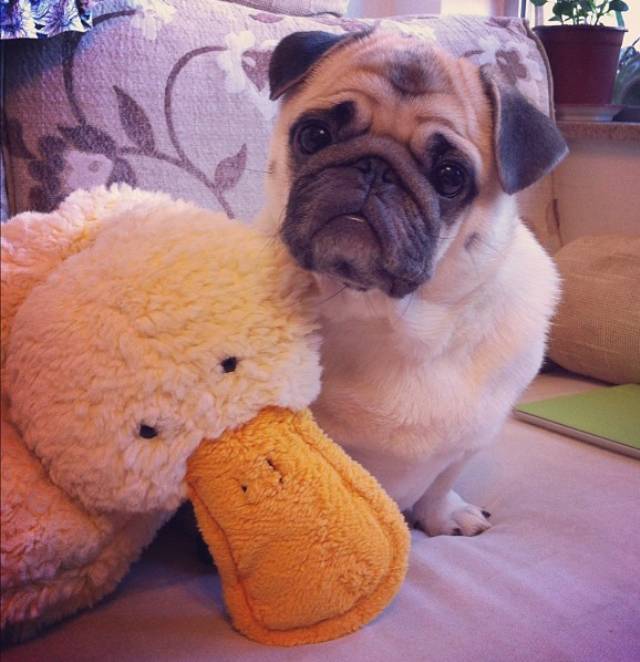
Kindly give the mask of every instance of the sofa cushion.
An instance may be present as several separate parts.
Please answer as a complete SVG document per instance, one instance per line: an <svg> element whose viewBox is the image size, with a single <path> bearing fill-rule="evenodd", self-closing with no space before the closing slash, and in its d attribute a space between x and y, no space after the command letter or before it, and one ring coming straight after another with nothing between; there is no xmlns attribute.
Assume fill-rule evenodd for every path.
<svg viewBox="0 0 640 662"><path fill-rule="evenodd" d="M84 662L105 660L123 662L399 662L637 662L640 649L640 574L637 570L640 533L637 496L640 492L640 472L636 460L509 418L495 446L473 457L455 487L463 497L492 511L493 528L473 538L450 536L428 537L414 530L408 576L397 597L378 619L351 635L319 645L286 649L255 644L233 630L224 614L220 581L210 560L198 562L188 521L172 521L109 599L53 627L34 640L2 651L2 662ZM589 390L593 385L585 380L550 374L535 379L524 400L540 399Z"/></svg>
<svg viewBox="0 0 640 662"><path fill-rule="evenodd" d="M348 8L349 0L225 0L250 7L267 11L301 16L310 15L315 15L323 13L330 13L340 16L344 14Z"/></svg>
<svg viewBox="0 0 640 662"><path fill-rule="evenodd" d="M559 365L574 372L612 383L640 382L640 236L611 235L607 236L587 236L568 243L556 254L555 258L563 279L563 298L552 327L549 356Z"/></svg>
<svg viewBox="0 0 640 662"><path fill-rule="evenodd" d="M298 30L357 31L369 26L412 33L439 44L456 55L468 57L482 64L494 64L506 81L513 83L540 108L549 113L548 80L543 56L527 28L520 20L454 16L359 20L332 16L292 17L216 0L174 0L164 12L139 13L136 0L105 0L95 6L94 29L86 33L67 33L43 42L21 41L5 44L4 97L6 138L3 142L10 212L16 213L26 209L51 210L73 189L120 181L152 189L160 189L247 220L260 209L270 130L278 105L269 100L267 73L270 55L281 37Z"/></svg>

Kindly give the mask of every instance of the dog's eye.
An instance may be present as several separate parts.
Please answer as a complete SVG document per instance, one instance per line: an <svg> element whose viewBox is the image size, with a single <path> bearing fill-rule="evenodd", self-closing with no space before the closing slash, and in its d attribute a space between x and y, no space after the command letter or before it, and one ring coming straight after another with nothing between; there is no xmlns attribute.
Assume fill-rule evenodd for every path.
<svg viewBox="0 0 640 662"><path fill-rule="evenodd" d="M235 356L231 356L221 361L220 365L224 373L228 373L233 372L236 370L238 364L238 360Z"/></svg>
<svg viewBox="0 0 640 662"><path fill-rule="evenodd" d="M150 439L155 437L159 434L155 428L142 423L139 428L139 436L146 439Z"/></svg>
<svg viewBox="0 0 640 662"><path fill-rule="evenodd" d="M311 122L306 124L299 130L297 139L300 150L305 154L310 155L315 153L332 143L331 134L327 126L320 122Z"/></svg>
<svg viewBox="0 0 640 662"><path fill-rule="evenodd" d="M465 170L457 164L451 163L442 163L436 167L432 177L433 184L438 194L444 197L452 198L459 194L464 189L467 176Z"/></svg>

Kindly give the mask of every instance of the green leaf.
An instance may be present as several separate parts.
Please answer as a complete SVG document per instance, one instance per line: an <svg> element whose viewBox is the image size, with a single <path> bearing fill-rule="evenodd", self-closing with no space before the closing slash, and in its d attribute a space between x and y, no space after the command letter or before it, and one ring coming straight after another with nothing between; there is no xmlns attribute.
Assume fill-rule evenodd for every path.
<svg viewBox="0 0 640 662"><path fill-rule="evenodd" d="M545 5L546 3L547 5L548 0L530 0L533 5L537 7L540 7Z"/></svg>
<svg viewBox="0 0 640 662"><path fill-rule="evenodd" d="M563 16L567 16L569 17L573 16L574 11L577 7L577 1L562 0L557 2L554 6L553 11L555 15Z"/></svg>
<svg viewBox="0 0 640 662"><path fill-rule="evenodd" d="M609 11L618 11L623 12L629 10L629 6L622 0L612 0L609 4Z"/></svg>

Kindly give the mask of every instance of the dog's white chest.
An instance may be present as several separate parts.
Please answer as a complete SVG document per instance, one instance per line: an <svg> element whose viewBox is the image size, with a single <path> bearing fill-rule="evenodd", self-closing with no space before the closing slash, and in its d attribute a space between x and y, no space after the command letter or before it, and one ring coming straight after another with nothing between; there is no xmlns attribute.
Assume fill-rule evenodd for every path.
<svg viewBox="0 0 640 662"><path fill-rule="evenodd" d="M557 291L557 281L551 262L523 228L518 228L515 240L501 262L501 266L481 288L453 299L459 303L447 304L420 299L412 306L350 294L333 298L323 331L323 389L313 411L324 430L368 469L403 508L410 508L442 471L493 440L516 398L535 374L542 359L547 323ZM452 280L441 273L445 292L452 291Z"/></svg>
<svg viewBox="0 0 640 662"><path fill-rule="evenodd" d="M424 492L426 474L450 463L453 456L464 454L468 440L467 429L476 418L471 412L477 405L478 395L476 387L455 364L445 359L428 362L400 357L387 349L393 340L374 334L366 338L355 333L330 335L324 347L325 367L323 391L313 410L320 424L334 440L373 474L402 507L410 507ZM350 344L359 338L361 345L359 353ZM395 342L403 342L396 334Z"/></svg>

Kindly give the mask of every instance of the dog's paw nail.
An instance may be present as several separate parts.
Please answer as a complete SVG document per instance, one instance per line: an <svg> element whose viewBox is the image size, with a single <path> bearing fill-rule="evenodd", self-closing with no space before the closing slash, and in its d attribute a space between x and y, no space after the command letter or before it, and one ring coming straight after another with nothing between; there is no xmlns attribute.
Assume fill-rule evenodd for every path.
<svg viewBox="0 0 640 662"><path fill-rule="evenodd" d="M483 510L481 511L483 516L488 519L491 517L491 513L490 512L486 510Z"/></svg>
<svg viewBox="0 0 640 662"><path fill-rule="evenodd" d="M462 530L459 528L457 527L453 529L452 534L452 535L457 536L462 536Z"/></svg>

